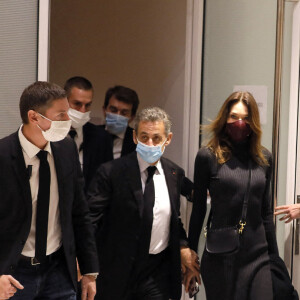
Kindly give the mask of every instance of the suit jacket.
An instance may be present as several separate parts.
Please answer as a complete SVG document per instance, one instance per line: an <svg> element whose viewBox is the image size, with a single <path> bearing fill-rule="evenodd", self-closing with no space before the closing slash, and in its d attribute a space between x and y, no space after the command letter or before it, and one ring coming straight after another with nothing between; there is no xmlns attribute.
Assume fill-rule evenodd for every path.
<svg viewBox="0 0 300 300"><path fill-rule="evenodd" d="M100 165L101 164L107 161L111 154L111 137L106 131L102 129L102 126L98 126L88 122L83 127L83 146L82 144L83 152L83 174L85 182L85 191L87 191L88 187L96 173L97 170Z"/></svg>
<svg viewBox="0 0 300 300"><path fill-rule="evenodd" d="M136 147L136 145L133 140L133 130L132 128L128 126L125 132L123 144L121 152L121 157L122 157L130 153L135 151ZM107 162L113 160L113 140L111 134L108 133L105 129L105 125L101 125L102 131L105 131L109 137L108 136L109 141L108 145L109 147L109 151L106 150L105 153L106 152L105 162ZM103 138L106 135L102 134ZM100 143L103 145L104 142Z"/></svg>
<svg viewBox="0 0 300 300"><path fill-rule="evenodd" d="M87 204L83 192L83 179L78 158L78 154L76 146L74 142L68 138L58 142L51 144L57 176L59 195L59 206L62 235L62 243L68 269L75 288L77 284L76 256L78 259L82 274L98 272L97 259L97 252L93 234L93 230ZM12 274L17 264L30 231L32 215L32 200L28 173L26 169L24 158L18 136L18 131L9 136L0 140L0 246L0 274Z"/></svg>
<svg viewBox="0 0 300 300"><path fill-rule="evenodd" d="M99 293L100 299L110 300L111 299L123 299L132 273L135 260L139 257L139 240L142 233L140 230L141 226L143 207L143 195L140 172L136 153L134 152L124 157L104 164L100 166L88 192L88 201L91 213L92 221L96 228L96 232L100 265L100 273L99 277L101 289ZM170 238L169 242L171 265L171 299L180 299L181 295L181 276L180 253L180 244L186 244L186 235L181 222L180 216L180 187L184 172L182 169L168 159L161 158L162 167L163 167L170 198L171 207Z"/></svg>

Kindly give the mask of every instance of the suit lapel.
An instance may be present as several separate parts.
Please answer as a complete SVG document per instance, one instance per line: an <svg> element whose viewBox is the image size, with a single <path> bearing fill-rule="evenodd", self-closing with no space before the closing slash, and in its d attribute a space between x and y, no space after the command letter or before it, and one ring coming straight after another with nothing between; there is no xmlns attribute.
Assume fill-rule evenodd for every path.
<svg viewBox="0 0 300 300"><path fill-rule="evenodd" d="M50 144L53 155L56 173L58 187L59 197L59 202L60 214L63 214L62 203L61 198L62 200L63 192L63 172L62 168L61 155L57 154L62 151L61 147L59 143L53 143L51 142Z"/></svg>
<svg viewBox="0 0 300 300"><path fill-rule="evenodd" d="M89 142L89 132L87 126L87 124L86 123L83 127L83 142L82 144L84 145L83 150L83 173L85 178L86 178L87 172L89 168L89 163L90 153L88 153L89 149L90 148L88 144Z"/></svg>
<svg viewBox="0 0 300 300"><path fill-rule="evenodd" d="M177 173L175 168L171 167L167 160L165 160L162 156L161 161L162 167L164 171L166 181L168 189L170 200L172 211L173 212L176 207L176 200L178 195L177 190Z"/></svg>
<svg viewBox="0 0 300 300"><path fill-rule="evenodd" d="M126 156L126 160L124 160L125 164L126 171L125 172L127 180L133 192L138 205L139 213L140 217L142 217L143 211L143 193L142 188L140 171L137 159L137 155L136 152L134 152Z"/></svg>
<svg viewBox="0 0 300 300"><path fill-rule="evenodd" d="M29 180L29 175L26 169L25 161L24 158L22 150L18 136L18 132L14 134L14 138L12 142L12 161L15 174L19 183L22 188L25 204L27 209L30 214L28 215L31 215L32 207L32 200L30 187Z"/></svg>
<svg viewBox="0 0 300 300"><path fill-rule="evenodd" d="M135 150L136 146L133 141L133 129L128 126L125 132L122 148L121 152L121 156L127 155Z"/></svg>

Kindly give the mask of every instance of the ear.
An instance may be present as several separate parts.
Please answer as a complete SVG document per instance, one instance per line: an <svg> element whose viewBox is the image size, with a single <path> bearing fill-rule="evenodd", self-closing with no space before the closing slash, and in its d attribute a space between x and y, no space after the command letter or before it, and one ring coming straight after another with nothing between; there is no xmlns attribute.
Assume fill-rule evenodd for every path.
<svg viewBox="0 0 300 300"><path fill-rule="evenodd" d="M137 137L135 130L133 130L133 140L135 144L138 144Z"/></svg>
<svg viewBox="0 0 300 300"><path fill-rule="evenodd" d="M165 143L165 146L169 145L171 142L173 134L171 131L168 135L167 140Z"/></svg>
<svg viewBox="0 0 300 300"><path fill-rule="evenodd" d="M38 116L39 116L37 112L33 110L29 110L27 113L28 118L29 122L29 123L34 124L36 125L38 122Z"/></svg>

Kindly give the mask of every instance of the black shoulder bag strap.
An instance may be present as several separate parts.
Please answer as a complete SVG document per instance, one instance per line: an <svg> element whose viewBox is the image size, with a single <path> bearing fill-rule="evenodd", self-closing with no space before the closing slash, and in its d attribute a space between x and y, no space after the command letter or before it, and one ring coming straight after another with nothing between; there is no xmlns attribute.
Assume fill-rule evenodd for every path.
<svg viewBox="0 0 300 300"><path fill-rule="evenodd" d="M248 166L249 171L247 187L246 192L244 196L244 198L242 210L242 215L238 225L239 229L239 234L242 234L244 229L246 225L246 221L248 205L249 200L250 188L252 173L252 163L251 159L249 159ZM212 211L210 208L210 211L207 223L205 230L205 232L209 229L211 221L212 215Z"/></svg>

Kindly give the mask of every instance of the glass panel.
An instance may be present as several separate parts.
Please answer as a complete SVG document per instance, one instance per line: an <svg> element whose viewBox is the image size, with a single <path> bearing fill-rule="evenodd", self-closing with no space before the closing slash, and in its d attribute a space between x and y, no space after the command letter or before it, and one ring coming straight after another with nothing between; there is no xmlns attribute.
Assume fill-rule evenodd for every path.
<svg viewBox="0 0 300 300"><path fill-rule="evenodd" d="M204 59L202 110L202 123L206 124L215 117L222 104L230 93L232 93L235 85L267 86L267 109L266 124L262 125L263 133L263 145L271 151L272 145L272 127L274 87L275 53L276 31L276 1L271 0L263 1L256 0L250 1L241 1L231 0L227 1L217 0L206 1L205 16Z"/></svg>
<svg viewBox="0 0 300 300"><path fill-rule="evenodd" d="M233 91L235 86L255 86L259 88L263 87L267 92L265 99L265 114L261 115L261 119L265 120L262 125L263 135L262 144L271 151L272 147L273 112L274 90L275 54L276 40L276 27L277 1L271 0L262 1L258 0L247 1L243 0L242 1L230 0L226 1L220 0L210 0L205 2L204 46L202 96L201 124L207 124L216 117L217 113L225 100ZM202 255L203 249L205 243L202 232L199 247L199 254ZM205 299L205 292L203 287L196 299ZM208 141L205 135L200 138L203 145Z"/></svg>

